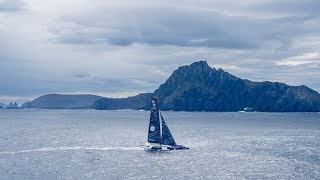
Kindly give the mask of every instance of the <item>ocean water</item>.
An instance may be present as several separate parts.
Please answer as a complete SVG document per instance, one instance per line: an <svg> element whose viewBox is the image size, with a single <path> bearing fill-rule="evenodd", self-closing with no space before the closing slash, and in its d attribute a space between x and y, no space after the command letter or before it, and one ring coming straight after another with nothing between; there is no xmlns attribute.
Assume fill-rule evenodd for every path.
<svg viewBox="0 0 320 180"><path fill-rule="evenodd" d="M193 112L163 112L164 117L177 143L187 146L190 150L150 153L145 151L140 146L140 142L146 142L147 135L149 112L131 111L60 110L0 110L0 179L152 179L292 179L320 179L320 113L215 113Z"/></svg>

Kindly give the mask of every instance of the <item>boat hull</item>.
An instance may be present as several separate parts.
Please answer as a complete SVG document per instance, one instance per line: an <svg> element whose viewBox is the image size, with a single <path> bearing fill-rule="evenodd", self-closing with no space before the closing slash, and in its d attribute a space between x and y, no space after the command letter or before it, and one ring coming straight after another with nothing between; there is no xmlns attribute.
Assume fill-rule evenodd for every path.
<svg viewBox="0 0 320 180"><path fill-rule="evenodd" d="M186 147L185 147L181 145L174 146L166 145L154 144L146 143L144 146L144 150L149 151L164 151L179 150L185 150L190 148Z"/></svg>
<svg viewBox="0 0 320 180"><path fill-rule="evenodd" d="M172 150L185 150L190 148L180 145L176 145L178 146L174 146L170 147L174 149Z"/></svg>

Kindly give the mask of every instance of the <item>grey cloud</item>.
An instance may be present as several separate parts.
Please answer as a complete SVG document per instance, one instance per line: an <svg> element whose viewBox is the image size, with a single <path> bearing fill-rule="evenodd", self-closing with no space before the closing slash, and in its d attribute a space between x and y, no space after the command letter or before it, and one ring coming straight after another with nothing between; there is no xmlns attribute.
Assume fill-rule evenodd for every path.
<svg viewBox="0 0 320 180"><path fill-rule="evenodd" d="M86 92L91 93L110 92L151 92L159 85L158 81L154 81L142 78L138 76L129 77L125 72L122 77L112 77L114 76L100 74L91 70L87 73L85 72L85 68L77 71L79 73L69 73L64 71L60 72L51 72L43 66L36 67L31 61L18 60L10 58L0 57L0 96L31 96L52 93L63 93ZM70 67L68 70L73 71ZM53 69L57 67L49 67ZM113 67L117 69L120 67Z"/></svg>
<svg viewBox="0 0 320 180"><path fill-rule="evenodd" d="M62 92L66 93L79 92L97 93L136 92L151 92L167 79L176 68L200 60L206 60L211 65L217 68L221 67L234 75L256 81L279 81L294 85L305 84L316 90L320 90L320 65L316 58L309 64L303 54L320 52L319 36L320 28L320 18L316 11L304 12L299 7L315 5L294 0L291 7L275 7L278 1L261 1L231 2L237 4L229 7L228 3L221 7L217 6L212 0L207 1L208 5L204 6L203 1L185 1L173 4L158 1L156 5L149 3L142 5L141 1L123 6L109 7L109 0L106 6L98 4L100 9L81 8L87 11L60 11L56 6L52 12L46 9L39 13L42 6L38 6L34 12L32 6L28 6L28 13L11 13L7 16L1 16L0 32L0 96L35 96L49 93ZM301 62L292 57L302 57ZM289 1L284 1L285 5L290 6ZM45 32L34 31L43 28ZM295 67L288 65L298 63ZM99 1L92 1L93 5ZM26 21L29 17L32 21ZM50 8L47 4L45 8Z"/></svg>
<svg viewBox="0 0 320 180"><path fill-rule="evenodd" d="M320 5L320 1L316 0L302 0L304 1L298 0L282 0L280 1L274 0L270 1L266 1L252 6L249 8L254 11L266 12L271 13L275 13L299 16L317 16L320 14L319 9Z"/></svg>
<svg viewBox="0 0 320 180"><path fill-rule="evenodd" d="M250 49L258 48L264 45L265 41L282 41L285 43L287 37L282 36L287 29L296 29L295 32L299 30L299 26L288 23L280 26L275 20L264 20L245 17L229 16L222 15L216 12L208 11L200 11L187 9L169 8L158 8L147 9L133 9L104 10L79 16L64 17L61 22L72 24L70 27L66 26L59 29L50 28L50 32L56 35L55 42L76 44L87 43L107 43L115 45L124 46L130 45L136 43L155 45L172 45L184 47L212 47L232 49Z"/></svg>
<svg viewBox="0 0 320 180"><path fill-rule="evenodd" d="M22 8L25 4L20 0L5 0L1 2L0 3L0 12L7 12L18 11L22 9Z"/></svg>
<svg viewBox="0 0 320 180"><path fill-rule="evenodd" d="M75 78L82 79L86 79L91 77L91 75L87 73L76 73L78 74L74 74L73 77Z"/></svg>
<svg viewBox="0 0 320 180"><path fill-rule="evenodd" d="M66 26L59 28L50 27L50 31L57 36L51 40L57 43L86 44L104 43L121 46L127 46L135 43L148 44L156 46L163 45L171 45L183 47L201 47L233 49L253 49L265 47L270 42L277 42L281 44L281 48L287 48L290 44L292 38L318 30L309 29L304 26L305 21L312 20L312 16L298 16L294 15L286 17L266 19L260 19L255 17L233 16L227 16L210 10L170 7L163 6L157 7L150 6L142 8L138 7L131 8L125 7L117 9L110 9L106 8L85 14L68 16L63 17L59 23L70 24L71 26Z"/></svg>

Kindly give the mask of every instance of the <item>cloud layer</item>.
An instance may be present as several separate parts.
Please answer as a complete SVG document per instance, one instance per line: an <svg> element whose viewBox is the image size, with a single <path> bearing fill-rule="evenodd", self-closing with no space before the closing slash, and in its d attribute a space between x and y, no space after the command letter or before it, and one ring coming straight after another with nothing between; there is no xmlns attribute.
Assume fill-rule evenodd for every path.
<svg viewBox="0 0 320 180"><path fill-rule="evenodd" d="M1 0L0 3L0 13L1 11L6 12L13 12L21 10L24 5L24 3L20 0Z"/></svg>
<svg viewBox="0 0 320 180"><path fill-rule="evenodd" d="M165 1L148 1L144 0L133 3L129 1L72 0L68 1L56 0L0 0L0 100L10 97L32 97L47 93L61 92L70 93L96 93L111 96L124 96L131 95L141 92L151 92L167 79L175 68L199 60L207 60L211 66L224 69L240 77L256 81L278 81L294 85L304 84L320 92L320 14L317 9L320 5L319 1L277 1L273 0L237 2L229 1L205 1L185 0L177 2Z"/></svg>

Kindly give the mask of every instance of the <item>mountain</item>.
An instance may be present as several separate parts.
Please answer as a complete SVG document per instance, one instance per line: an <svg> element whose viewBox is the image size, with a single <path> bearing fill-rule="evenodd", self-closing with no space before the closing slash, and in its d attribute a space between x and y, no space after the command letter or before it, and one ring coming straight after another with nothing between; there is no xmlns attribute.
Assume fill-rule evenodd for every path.
<svg viewBox="0 0 320 180"><path fill-rule="evenodd" d="M320 94L313 90L305 86L289 86L283 83L261 82L252 82L248 80L244 80L234 76L220 69L210 68L205 60L186 66L181 67L175 71L173 73L166 82L159 87L154 93L160 100L160 107L165 110L203 111L240 111L247 107L253 108L256 111L320 111Z"/></svg>
<svg viewBox="0 0 320 180"><path fill-rule="evenodd" d="M45 95L41 96L30 102L27 102L22 105L22 108L31 108L50 109L87 109L92 108L92 104L95 103L93 102L103 97L93 95L85 94L74 95L68 94L47 94L49 95Z"/></svg>
<svg viewBox="0 0 320 180"><path fill-rule="evenodd" d="M250 111L281 112L316 112L320 111L320 94L317 92L305 86L290 86L283 83L273 82L254 82L247 80L241 79L226 72L221 69L212 68L204 61L199 61L186 66L179 67L153 94L159 99L159 107L163 110L188 111L240 111L246 109L250 109ZM93 108L98 110L111 109L150 109L150 98L151 94L145 94L144 96L140 95L128 98L116 99L105 98L94 102Z"/></svg>

